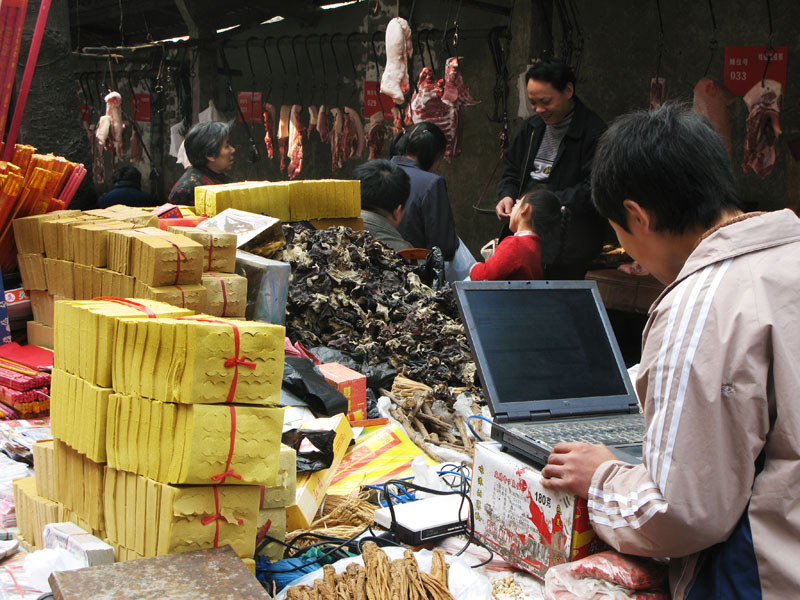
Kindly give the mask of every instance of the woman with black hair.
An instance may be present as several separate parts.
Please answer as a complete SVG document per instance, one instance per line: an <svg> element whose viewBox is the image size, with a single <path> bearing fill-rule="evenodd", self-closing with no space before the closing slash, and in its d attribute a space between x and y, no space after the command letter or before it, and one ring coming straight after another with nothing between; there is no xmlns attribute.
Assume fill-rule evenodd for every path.
<svg viewBox="0 0 800 600"><path fill-rule="evenodd" d="M194 188L198 186L228 183L232 180L225 174L233 168L235 148L229 144L230 129L226 123L210 121L199 123L192 128L185 138L184 145L188 160L191 164L173 187L167 200L172 204L194 205Z"/></svg>
<svg viewBox="0 0 800 600"><path fill-rule="evenodd" d="M441 163L447 144L446 138L440 127L428 122L420 122L413 125L403 133L397 133L390 146L390 159L408 174L410 181L410 193L405 206L405 214L398 227L400 234L415 247L432 249L435 245L441 249L445 261L452 261L459 244L452 211L447 193L445 180L435 173Z"/></svg>

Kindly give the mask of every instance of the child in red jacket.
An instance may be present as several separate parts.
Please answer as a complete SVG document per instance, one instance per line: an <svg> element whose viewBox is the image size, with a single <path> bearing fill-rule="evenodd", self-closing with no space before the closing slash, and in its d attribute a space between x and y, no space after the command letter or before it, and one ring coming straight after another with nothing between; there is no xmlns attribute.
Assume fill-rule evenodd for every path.
<svg viewBox="0 0 800 600"><path fill-rule="evenodd" d="M487 280L532 280L541 279L543 275L542 262L542 243L540 235L558 229L560 221L560 202L553 192L541 189L526 193L517 201L511 212L509 226L514 235L504 238L497 247L493 255L483 263L477 263L470 269L470 279L474 281Z"/></svg>

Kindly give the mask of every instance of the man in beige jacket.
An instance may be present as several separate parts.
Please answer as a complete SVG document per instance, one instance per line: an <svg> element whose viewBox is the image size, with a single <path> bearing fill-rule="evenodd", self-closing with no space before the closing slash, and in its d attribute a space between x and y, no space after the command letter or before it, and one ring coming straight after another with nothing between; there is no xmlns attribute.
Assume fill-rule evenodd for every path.
<svg viewBox="0 0 800 600"><path fill-rule="evenodd" d="M667 286L651 308L636 387L647 421L642 465L620 463L606 447L571 442L557 445L543 471L544 486L588 498L590 518L597 533L621 553L670 558L670 583L673 599L797 598L800 592L800 438L800 221L790 210L743 214L739 207L729 159L722 141L703 118L673 104L656 110L624 115L601 137L593 167L592 183L595 206L610 222L628 253Z"/></svg>

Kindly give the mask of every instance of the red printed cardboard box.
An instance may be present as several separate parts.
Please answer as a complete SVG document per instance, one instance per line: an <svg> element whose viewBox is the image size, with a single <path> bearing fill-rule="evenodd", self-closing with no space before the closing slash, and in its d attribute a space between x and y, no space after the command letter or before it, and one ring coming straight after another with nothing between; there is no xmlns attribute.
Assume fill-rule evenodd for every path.
<svg viewBox="0 0 800 600"><path fill-rule="evenodd" d="M605 549L603 542L597 537L590 524L585 500L571 495L546 490L540 485L541 472L512 455L502 451L500 444L493 442L483 442L476 445L471 490L471 497L475 511L475 533L489 547L511 564L542 579L550 566L576 560Z"/></svg>
<svg viewBox="0 0 800 600"><path fill-rule="evenodd" d="M366 376L338 363L323 363L317 366L327 382L337 388L348 399L348 420L352 422L365 420L367 412L366 401Z"/></svg>

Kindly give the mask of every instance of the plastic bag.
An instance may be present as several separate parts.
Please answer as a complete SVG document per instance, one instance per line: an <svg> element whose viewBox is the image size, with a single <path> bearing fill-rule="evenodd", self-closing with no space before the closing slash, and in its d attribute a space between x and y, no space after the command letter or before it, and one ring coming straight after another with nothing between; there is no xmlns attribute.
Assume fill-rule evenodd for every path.
<svg viewBox="0 0 800 600"><path fill-rule="evenodd" d="M459 244L452 260L445 263L445 275L448 282L461 281L468 277L472 266L477 262L462 240L459 237Z"/></svg>
<svg viewBox="0 0 800 600"><path fill-rule="evenodd" d="M666 566L651 559L623 555L614 551L604 551L574 562L558 565L550 568L545 577L545 600L668 600L669 595L660 589L667 583L667 571Z"/></svg>
<svg viewBox="0 0 800 600"><path fill-rule="evenodd" d="M282 433L282 442L296 450L296 464L298 473L318 471L329 468L332 464L334 459L334 451L333 446L336 436L336 431L330 430L318 430L292 429Z"/></svg>
<svg viewBox="0 0 800 600"><path fill-rule="evenodd" d="M310 359L286 356L284 362L283 386L295 394L309 405L315 413L331 416L347 412L348 406L347 398L337 389L328 383L319 372L315 370L313 363Z"/></svg>

